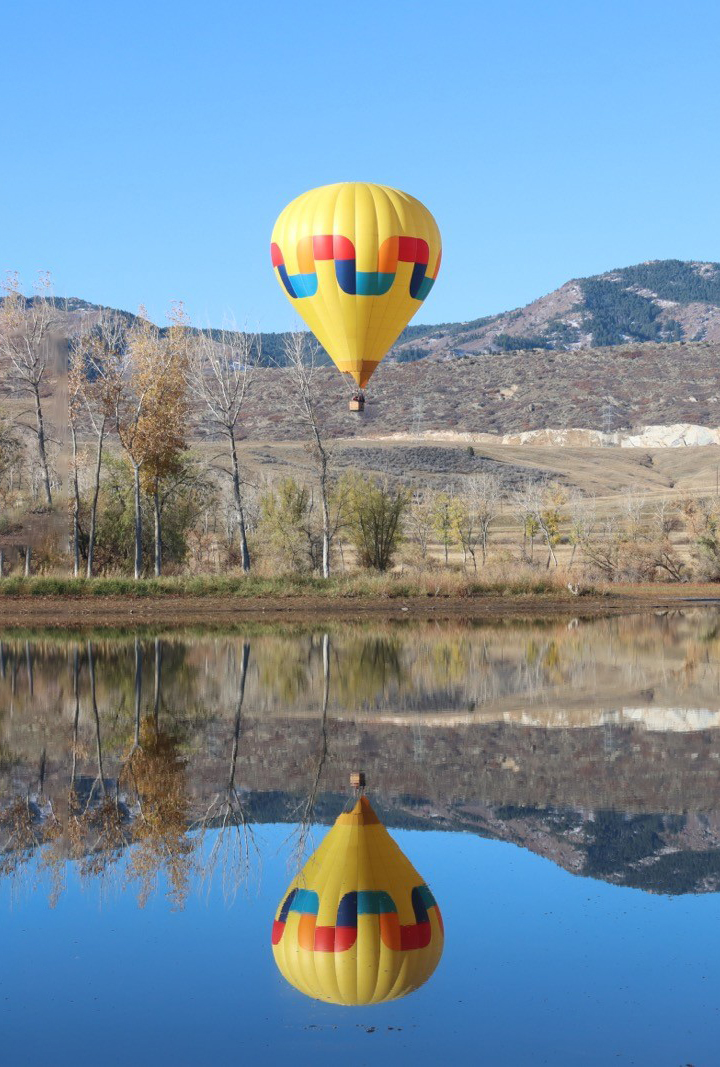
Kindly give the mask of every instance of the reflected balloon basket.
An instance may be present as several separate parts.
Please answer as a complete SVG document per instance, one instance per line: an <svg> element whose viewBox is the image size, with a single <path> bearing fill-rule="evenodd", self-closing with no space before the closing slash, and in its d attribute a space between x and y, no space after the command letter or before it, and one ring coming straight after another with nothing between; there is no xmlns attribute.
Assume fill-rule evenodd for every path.
<svg viewBox="0 0 720 1067"><path fill-rule="evenodd" d="M421 987L434 972L443 952L444 932L441 914L432 892L381 823L366 796L360 794L351 810L340 815L324 840L291 883L277 911L271 934L274 958L283 977L300 992L315 999L339 1005L359 1006L399 999Z"/></svg>

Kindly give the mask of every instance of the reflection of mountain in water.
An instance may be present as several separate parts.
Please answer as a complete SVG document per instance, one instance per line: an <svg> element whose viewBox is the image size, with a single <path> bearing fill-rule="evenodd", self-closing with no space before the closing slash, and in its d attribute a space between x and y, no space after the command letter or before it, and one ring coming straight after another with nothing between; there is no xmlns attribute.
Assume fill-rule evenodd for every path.
<svg viewBox="0 0 720 1067"><path fill-rule="evenodd" d="M700 892L720 889L720 672L715 613L696 610L687 613L576 623L514 623L497 627L438 627L339 628L328 637L309 632L190 638L6 641L0 644L0 870L23 852L50 849L57 865L70 856L90 871L129 849L148 892L162 866L172 859L170 877L179 900L187 888L190 827L245 826L249 822L333 819L345 794L348 770L362 765L387 825L466 831L513 842L580 874L660 892Z"/></svg>
<svg viewBox="0 0 720 1067"><path fill-rule="evenodd" d="M470 806L466 805L440 810L419 798L406 797L390 802L378 799L374 805L381 819L393 828L473 833L481 837L512 843L553 861L571 873L651 892L674 895L720 891L720 813L693 815L636 814L602 810L596 811ZM278 793L249 796L246 803L250 817L258 822L292 822L297 812L297 797ZM320 823L330 824L345 798L338 793L319 797L315 815Z"/></svg>

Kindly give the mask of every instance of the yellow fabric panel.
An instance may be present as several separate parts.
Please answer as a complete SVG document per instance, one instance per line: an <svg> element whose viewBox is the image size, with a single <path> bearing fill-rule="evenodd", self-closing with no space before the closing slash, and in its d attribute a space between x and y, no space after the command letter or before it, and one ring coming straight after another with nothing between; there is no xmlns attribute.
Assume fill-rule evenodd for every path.
<svg viewBox="0 0 720 1067"><path fill-rule="evenodd" d="M364 386L378 364L423 302L409 293L414 263L399 261L388 291L370 295L343 291L336 272L336 258L316 258L312 264L312 238L343 237L353 244L356 271L375 275L388 264L385 255L380 262L380 250L387 240L393 238L417 238L428 245L427 277L434 279L441 250L440 233L432 215L419 201L403 192L371 183L347 182L314 189L293 200L279 216L272 233L272 243L280 249L288 277L301 276L317 286L312 295L289 294L278 269L275 273L287 297L340 369L350 374L358 385Z"/></svg>

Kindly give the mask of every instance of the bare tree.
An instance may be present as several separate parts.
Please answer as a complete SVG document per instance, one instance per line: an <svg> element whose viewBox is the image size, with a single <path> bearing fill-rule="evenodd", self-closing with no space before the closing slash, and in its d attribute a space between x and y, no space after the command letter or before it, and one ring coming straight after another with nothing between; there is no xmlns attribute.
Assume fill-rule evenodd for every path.
<svg viewBox="0 0 720 1067"><path fill-rule="evenodd" d="M192 828L199 827L202 832L211 827L217 827L217 833L203 869L203 877L210 889L215 872L219 869L225 899L234 899L240 886L249 876L253 852L259 860L259 853L252 828L249 822L242 797L236 784L237 763L242 721L242 711L250 650L250 642L243 642L228 777L223 791L216 794L201 819Z"/></svg>
<svg viewBox="0 0 720 1067"><path fill-rule="evenodd" d="M86 576L91 579L93 572L98 508L104 443L107 433L109 416L113 415L113 372L122 362L127 339L127 328L120 315L108 310L102 312L99 319L90 327L84 327L72 338L70 349L69 404L72 405L74 395L76 405L86 417L96 439L96 445L88 535ZM75 435L71 406L70 413L74 458L76 450ZM75 509L80 512L75 472ZM78 410L76 420L80 419L82 413Z"/></svg>
<svg viewBox="0 0 720 1067"><path fill-rule="evenodd" d="M434 526L434 509L432 497L427 489L414 489L412 494L406 517L406 528L410 538L418 547L420 559L424 561L427 559L429 546Z"/></svg>
<svg viewBox="0 0 720 1067"><path fill-rule="evenodd" d="M298 870L305 856L310 838L320 784L328 753L328 739L327 724L330 689L330 634L324 633L322 639L322 653L323 687L320 728L320 745L314 769L313 778L306 798L299 810L299 824L297 830L291 834L289 840L295 837L295 844L292 850L292 861Z"/></svg>
<svg viewBox="0 0 720 1067"><path fill-rule="evenodd" d="M331 453L322 435L317 400L317 389L314 382L319 348L315 343L310 341L307 333L297 331L286 335L284 343L284 357L291 384L288 394L291 403L306 427L310 438L309 450L315 468L319 486L322 515L322 573L324 578L330 577L330 557L332 536L329 499L329 465Z"/></svg>
<svg viewBox="0 0 720 1067"><path fill-rule="evenodd" d="M533 483L527 485L520 499L521 509L525 516L525 524L531 523L534 530L540 531L548 549L548 556L546 567L549 568L551 561L557 568L558 562L554 547L559 542L561 523L564 517L562 509L566 501L565 491L558 485L550 483Z"/></svg>
<svg viewBox="0 0 720 1067"><path fill-rule="evenodd" d="M79 575L80 557L80 498L78 468L79 463L78 454L78 422L81 387L81 375L77 364L71 356L68 378L68 417L70 429L72 446L72 531L73 575L76 579Z"/></svg>
<svg viewBox="0 0 720 1067"><path fill-rule="evenodd" d="M243 492L237 448L240 415L251 386L254 368L260 360L261 346L260 336L244 333L222 334L218 340L203 332L197 334L192 348L188 374L188 381L192 393L199 400L205 411L204 425L208 433L223 436L227 443L235 516L240 542L242 570L249 573L251 563L248 546Z"/></svg>
<svg viewBox="0 0 720 1067"><path fill-rule="evenodd" d="M52 497L48 453L48 443L43 409L42 392L52 349L52 333L55 323L55 306L51 296L48 275L41 276L37 294L32 299L26 299L21 292L17 275L11 273L2 286L4 298L0 304L0 357L7 367L12 386L22 396L32 400L35 420L34 426L27 427L35 436L45 498L48 507L52 507Z"/></svg>
<svg viewBox="0 0 720 1067"><path fill-rule="evenodd" d="M482 562L485 566L487 555L489 530L498 513L501 499L501 481L495 474L486 473L468 478L467 488L463 498L454 498L451 512L455 536L460 543L466 556L469 554L472 558L474 570L477 571L476 553L478 544L481 548Z"/></svg>
<svg viewBox="0 0 720 1067"><path fill-rule="evenodd" d="M568 568L572 568L578 548L584 549L591 540L597 524L596 505L594 498L586 496L579 492L573 492L568 496L567 505L569 520L569 540L572 546L572 550Z"/></svg>

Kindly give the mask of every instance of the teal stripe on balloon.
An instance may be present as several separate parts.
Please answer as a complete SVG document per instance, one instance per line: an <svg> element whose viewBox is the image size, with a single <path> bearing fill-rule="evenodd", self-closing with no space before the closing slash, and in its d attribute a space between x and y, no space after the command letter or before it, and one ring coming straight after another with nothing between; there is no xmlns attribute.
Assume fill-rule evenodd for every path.
<svg viewBox="0 0 720 1067"><path fill-rule="evenodd" d="M396 913L397 909L391 896L386 891L359 891L357 908L358 914L374 914L376 915Z"/></svg>

